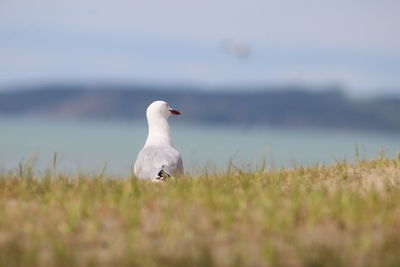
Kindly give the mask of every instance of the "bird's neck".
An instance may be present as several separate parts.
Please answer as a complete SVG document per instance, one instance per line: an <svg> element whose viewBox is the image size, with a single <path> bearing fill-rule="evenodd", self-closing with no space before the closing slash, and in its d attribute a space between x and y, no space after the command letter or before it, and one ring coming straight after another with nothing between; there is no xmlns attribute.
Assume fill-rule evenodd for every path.
<svg viewBox="0 0 400 267"><path fill-rule="evenodd" d="M172 137L170 128L167 120L168 119L160 117L162 118L148 118L148 136L145 145L145 147L152 146L172 146Z"/></svg>

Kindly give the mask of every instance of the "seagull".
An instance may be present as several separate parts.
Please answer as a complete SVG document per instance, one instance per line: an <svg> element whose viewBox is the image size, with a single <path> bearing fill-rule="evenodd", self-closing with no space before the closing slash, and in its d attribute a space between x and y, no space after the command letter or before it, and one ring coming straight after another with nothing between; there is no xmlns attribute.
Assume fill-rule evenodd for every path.
<svg viewBox="0 0 400 267"><path fill-rule="evenodd" d="M155 182L162 182L171 177L175 177L183 174L183 168L182 159L180 153L173 147L171 131L167 120L170 115L179 115L180 112L171 108L165 101L155 101L148 106L146 113L148 124L148 136L144 146L139 153L134 166L134 173L138 179L150 179Z"/></svg>

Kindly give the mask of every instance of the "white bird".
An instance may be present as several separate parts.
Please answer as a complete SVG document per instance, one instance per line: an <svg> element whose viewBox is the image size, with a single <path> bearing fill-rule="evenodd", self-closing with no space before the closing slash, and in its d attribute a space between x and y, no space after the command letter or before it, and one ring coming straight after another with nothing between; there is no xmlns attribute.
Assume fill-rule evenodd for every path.
<svg viewBox="0 0 400 267"><path fill-rule="evenodd" d="M138 179L151 179L156 182L164 180L169 177L175 177L183 174L183 166L180 153L173 147L171 131L167 119L171 114L176 115L181 114L176 110L172 109L165 101L155 101L148 106L146 113L148 124L148 136L144 146L139 153L134 166L134 173Z"/></svg>
<svg viewBox="0 0 400 267"><path fill-rule="evenodd" d="M226 39L222 41L222 49L227 53L236 56L237 58L244 59L250 56L250 48L246 43L236 39Z"/></svg>

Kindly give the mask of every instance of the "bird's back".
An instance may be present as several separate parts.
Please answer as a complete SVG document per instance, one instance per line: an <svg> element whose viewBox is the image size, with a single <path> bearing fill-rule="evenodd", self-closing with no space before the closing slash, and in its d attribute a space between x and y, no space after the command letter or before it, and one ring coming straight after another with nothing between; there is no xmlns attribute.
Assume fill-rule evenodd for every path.
<svg viewBox="0 0 400 267"><path fill-rule="evenodd" d="M162 169L170 175L172 176L176 176L183 173L183 166L181 157L178 151L172 147L161 147L149 146L143 148L139 153L136 161L134 167L134 171L137 178L142 179L153 179L157 178L158 174Z"/></svg>

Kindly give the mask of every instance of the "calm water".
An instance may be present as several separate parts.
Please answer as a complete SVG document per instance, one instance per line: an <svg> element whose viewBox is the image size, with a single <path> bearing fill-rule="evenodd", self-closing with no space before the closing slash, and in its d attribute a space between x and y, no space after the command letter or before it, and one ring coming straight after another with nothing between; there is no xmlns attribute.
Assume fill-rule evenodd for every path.
<svg viewBox="0 0 400 267"><path fill-rule="evenodd" d="M171 125L173 132L175 146L182 154L186 170L193 172L206 166L224 170L230 160L237 166L250 168L261 162L264 157L270 166L279 167L287 167L317 163L328 163L343 159L354 160L355 148L358 144L361 157L366 158L378 155L383 149L388 156L393 156L400 151L400 135L395 135L374 133L310 130L231 127L195 125L184 125L172 120ZM36 158L35 166L38 171L50 166L52 154L56 151L60 159L57 170L72 172L100 172L106 165L106 171L111 174L128 175L132 167L137 154L144 143L147 133L147 125L143 122L121 122L65 121L30 119L18 119L0 118L0 170L15 169L19 162L32 158Z"/></svg>

